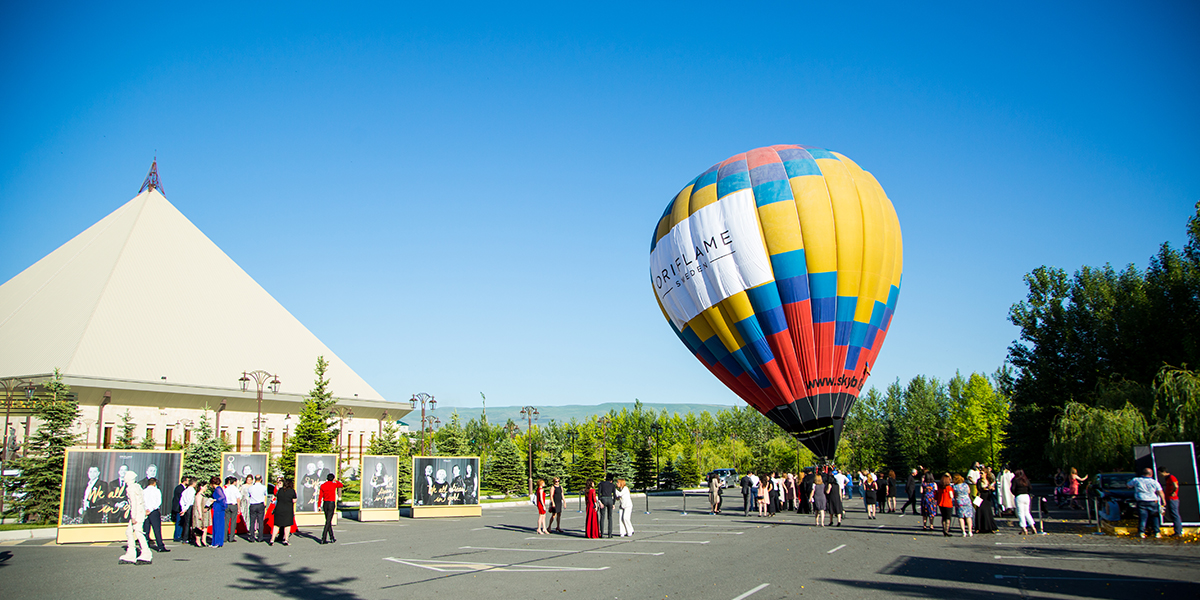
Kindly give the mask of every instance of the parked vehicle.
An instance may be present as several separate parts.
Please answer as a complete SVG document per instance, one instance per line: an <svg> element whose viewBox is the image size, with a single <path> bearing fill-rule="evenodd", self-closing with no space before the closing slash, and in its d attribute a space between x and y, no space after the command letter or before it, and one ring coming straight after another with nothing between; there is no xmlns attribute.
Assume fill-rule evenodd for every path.
<svg viewBox="0 0 1200 600"><path fill-rule="evenodd" d="M721 469L715 469L709 473L706 479L716 476L720 479L722 487L727 488L740 486L740 477L734 468L723 468Z"/></svg>
<svg viewBox="0 0 1200 600"><path fill-rule="evenodd" d="M1136 503L1134 499L1134 490L1127 485L1130 480L1137 476L1133 473L1101 473L1095 475L1090 479L1087 494L1089 499L1095 498L1100 500L1101 504L1116 502L1122 518L1136 517L1137 511ZM1101 510L1102 514L1106 511L1106 507L1102 505Z"/></svg>

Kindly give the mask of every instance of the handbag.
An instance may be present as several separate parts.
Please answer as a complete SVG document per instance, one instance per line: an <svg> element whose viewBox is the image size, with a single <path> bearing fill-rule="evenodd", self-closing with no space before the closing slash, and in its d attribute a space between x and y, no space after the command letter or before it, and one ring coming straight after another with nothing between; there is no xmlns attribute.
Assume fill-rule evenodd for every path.
<svg viewBox="0 0 1200 600"><path fill-rule="evenodd" d="M973 499L973 503L975 507L980 507L983 501L983 500L981 496L977 496Z"/></svg>

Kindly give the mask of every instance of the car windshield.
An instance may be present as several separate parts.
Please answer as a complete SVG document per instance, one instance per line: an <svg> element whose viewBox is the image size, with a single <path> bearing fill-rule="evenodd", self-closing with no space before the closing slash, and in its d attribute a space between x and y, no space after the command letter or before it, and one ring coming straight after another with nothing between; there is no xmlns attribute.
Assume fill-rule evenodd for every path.
<svg viewBox="0 0 1200 600"><path fill-rule="evenodd" d="M1102 485L1103 488L1112 490L1119 489L1128 489L1127 484L1134 476L1134 474L1130 473L1128 474L1106 474L1101 477Z"/></svg>

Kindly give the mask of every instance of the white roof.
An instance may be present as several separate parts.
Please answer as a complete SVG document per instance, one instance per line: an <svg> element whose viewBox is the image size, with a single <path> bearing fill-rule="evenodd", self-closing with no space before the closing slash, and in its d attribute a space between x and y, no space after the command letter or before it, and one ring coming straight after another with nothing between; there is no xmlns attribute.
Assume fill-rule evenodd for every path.
<svg viewBox="0 0 1200 600"><path fill-rule="evenodd" d="M315 359L322 354L330 363L331 388L338 397L382 401L382 397L318 339L156 190L143 192L0 287L0 376L24 376L50 373L58 367L65 375L84 378L236 390L242 371L261 369L279 375L282 393L304 395L313 387Z"/></svg>

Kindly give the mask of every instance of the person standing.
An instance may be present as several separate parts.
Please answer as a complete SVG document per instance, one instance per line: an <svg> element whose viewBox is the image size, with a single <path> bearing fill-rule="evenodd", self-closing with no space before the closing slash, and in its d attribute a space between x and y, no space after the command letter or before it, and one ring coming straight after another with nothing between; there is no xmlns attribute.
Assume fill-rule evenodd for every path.
<svg viewBox="0 0 1200 600"><path fill-rule="evenodd" d="M613 509L617 491L616 487L612 481L613 477L609 475L606 480L601 482L598 488L598 492L601 505L600 509L599 521L600 529L604 531L607 524L607 537L612 539L612 529Z"/></svg>
<svg viewBox="0 0 1200 600"><path fill-rule="evenodd" d="M1182 536L1182 526L1181 517L1179 509L1179 499L1178 494L1179 486L1177 478L1170 474L1165 466L1159 467L1159 477L1165 501L1166 518L1171 519L1173 526L1173 536L1177 538Z"/></svg>
<svg viewBox="0 0 1200 600"><path fill-rule="evenodd" d="M814 480L814 484L810 493L809 501L813 508L816 518L816 522L817 526L822 527L826 526L824 522L826 506L826 486L821 475L816 473Z"/></svg>
<svg viewBox="0 0 1200 600"><path fill-rule="evenodd" d="M236 541L237 517L239 509L240 499L240 492L237 486L237 478L233 476L227 476L224 481L225 483L224 490L226 498L225 521L225 540L231 543Z"/></svg>
<svg viewBox="0 0 1200 600"><path fill-rule="evenodd" d="M335 543L336 541L332 527L332 523L335 512L339 494L339 490L344 486L340 481L336 481L333 473L326 474L326 481L319 487L321 505L325 515L325 524L322 533L321 543L325 544L328 535L328 543Z"/></svg>
<svg viewBox="0 0 1200 600"><path fill-rule="evenodd" d="M1031 484L1023 470L1017 470L1013 475L1010 487L1010 492L1015 501L1015 505L1022 534L1028 534L1030 529L1036 534L1038 529L1030 511L1031 501Z"/></svg>
<svg viewBox="0 0 1200 600"><path fill-rule="evenodd" d="M213 547L220 548L224 546L226 530L225 524L226 518L226 510L229 505L225 492L225 488L221 484L220 477L213 475L209 483L212 490L212 507Z"/></svg>
<svg viewBox="0 0 1200 600"><path fill-rule="evenodd" d="M162 495L161 491L158 487L156 478L152 477L147 480L147 485L142 492L146 516L143 527L145 535L152 548L160 552L169 552L163 542L161 530L161 517Z"/></svg>
<svg viewBox="0 0 1200 600"><path fill-rule="evenodd" d="M588 539L599 539L601 535L599 521L599 509L600 505L594 480L588 479L586 484L585 505L586 509L585 518L585 534Z"/></svg>
<svg viewBox="0 0 1200 600"><path fill-rule="evenodd" d="M933 478L932 472L926 471L923 476L923 481L921 485L921 504L922 524L923 530L929 531L933 531L933 522L934 516L938 511L936 496L937 492L937 486Z"/></svg>
<svg viewBox="0 0 1200 600"><path fill-rule="evenodd" d="M955 475L953 480L954 486L954 497L955 515L959 519L960 529L964 537L972 537L974 532L973 521L975 512L973 502L974 498L971 494L971 487L961 475Z"/></svg>
<svg viewBox="0 0 1200 600"><path fill-rule="evenodd" d="M536 532L538 535L547 534L546 525L546 516L547 512L544 485L544 480L539 479L534 494L534 503L538 512L537 527Z"/></svg>
<svg viewBox="0 0 1200 600"><path fill-rule="evenodd" d="M634 532L631 521L631 514L633 510L633 504L630 490L625 479L619 479L617 483L617 495L619 502L619 515L620 519L619 532L621 537L632 536Z"/></svg>
<svg viewBox="0 0 1200 600"><path fill-rule="evenodd" d="M181 520L181 496L188 487L187 483L188 479L185 475L180 480L179 484L173 489L171 504L171 519L175 526L173 536L173 542L179 542L184 541L183 531L183 524Z"/></svg>
<svg viewBox="0 0 1200 600"><path fill-rule="evenodd" d="M247 475L238 487L239 496L238 509L243 524L249 535L251 520L251 516L249 510L249 489L255 478L251 475ZM249 541L254 541L252 537Z"/></svg>
<svg viewBox="0 0 1200 600"><path fill-rule="evenodd" d="M918 479L918 473L917 469L911 469L905 484L905 490L907 497L906 503L902 505L899 511L899 516L903 516L910 505L913 507L913 516L917 516L920 512L920 505L917 500L920 483Z"/></svg>
<svg viewBox="0 0 1200 600"><path fill-rule="evenodd" d="M1142 472L1140 477L1133 478L1127 483L1127 487L1133 488L1139 516L1139 538L1146 538L1151 532L1156 539L1161 537L1158 520L1160 509L1166 502L1163 488L1153 476L1153 469L1145 468Z"/></svg>
<svg viewBox="0 0 1200 600"><path fill-rule="evenodd" d="M789 472L784 479L784 488L786 500L786 510L791 511L795 510L796 506L796 480L795 475Z"/></svg>
<svg viewBox="0 0 1200 600"><path fill-rule="evenodd" d="M1067 487L1068 494L1070 495L1070 504L1072 508L1077 509L1082 508L1078 500L1080 484L1088 479L1088 476L1079 477L1076 467L1072 467L1068 476Z"/></svg>
<svg viewBox="0 0 1200 600"><path fill-rule="evenodd" d="M247 536L251 542L258 542L269 541L268 534L265 530L265 518L267 494L267 489L259 477L255 477L253 482L247 489L247 498L249 518Z"/></svg>
<svg viewBox="0 0 1200 600"><path fill-rule="evenodd" d="M999 533L994 517L992 500L995 493L996 486L994 474L986 469L980 479L978 485L979 496L981 500L976 511L976 530L980 533Z"/></svg>
<svg viewBox="0 0 1200 600"><path fill-rule="evenodd" d="M759 481L757 502L758 514L759 517L765 517L766 515L768 498L770 487L770 478L765 474Z"/></svg>
<svg viewBox="0 0 1200 600"><path fill-rule="evenodd" d="M710 504L710 514L713 515L718 514L718 478L716 474L710 473L708 477L708 497Z"/></svg>
<svg viewBox="0 0 1200 600"><path fill-rule="evenodd" d="M276 502L273 512L273 526L271 535L268 541L268 546L273 545L273 541L279 536L282 529L282 545L288 546L290 530L294 523L295 506L297 501L297 496L292 479L286 478L277 488L275 498Z"/></svg>
<svg viewBox="0 0 1200 600"><path fill-rule="evenodd" d="M874 473L868 473L863 483L863 497L868 520L876 519L876 514L878 498L878 482Z"/></svg>
<svg viewBox="0 0 1200 600"><path fill-rule="evenodd" d="M756 510L758 506L759 489L762 483L758 475L751 471L749 475L750 479L750 496Z"/></svg>
<svg viewBox="0 0 1200 600"><path fill-rule="evenodd" d="M826 479L828 488L826 492L827 511L830 517L830 525L838 527L842 526L845 513L844 503L836 479Z"/></svg>
<svg viewBox="0 0 1200 600"><path fill-rule="evenodd" d="M744 516L749 517L750 499L750 494L751 484L750 473L748 473L740 479L741 490L744 503Z"/></svg>
<svg viewBox="0 0 1200 600"><path fill-rule="evenodd" d="M1011 489L1015 475L1006 465L1003 470L998 480L997 485L998 498L1000 505L1000 515L1015 510L1015 497L1012 493Z"/></svg>
<svg viewBox="0 0 1200 600"><path fill-rule="evenodd" d="M938 491L938 506L941 518L942 529L944 537L950 537L950 526L952 517L954 513L955 499L955 493L950 475L946 472L941 478Z"/></svg>
<svg viewBox="0 0 1200 600"><path fill-rule="evenodd" d="M127 552L119 559L119 563L132 564L149 564L153 559L143 529L143 522L146 517L144 499L141 487L137 483L137 474L127 470L121 483L126 495L125 499L126 505L129 509L129 519L126 526L127 542Z"/></svg>
<svg viewBox="0 0 1200 600"><path fill-rule="evenodd" d="M885 505L887 513L896 513L896 507L897 478L894 470L888 469L886 482L887 486L887 490L885 498Z"/></svg>
<svg viewBox="0 0 1200 600"><path fill-rule="evenodd" d="M196 483L194 478L187 478L187 487L182 493L180 499L181 514L177 524L177 529L182 527L181 540L187 543L193 543L194 539L194 535L192 535L192 512L196 497Z"/></svg>
<svg viewBox="0 0 1200 600"><path fill-rule="evenodd" d="M208 547L207 531L211 524L211 514L207 506L208 499L203 495L207 488L207 482L199 479L194 486L195 491L193 503L191 509L191 531L196 547Z"/></svg>
<svg viewBox="0 0 1200 600"><path fill-rule="evenodd" d="M555 524L555 532L562 533L561 522L565 504L565 496L563 487L559 478L555 476L551 492L553 511L551 514L551 522L547 525Z"/></svg>

